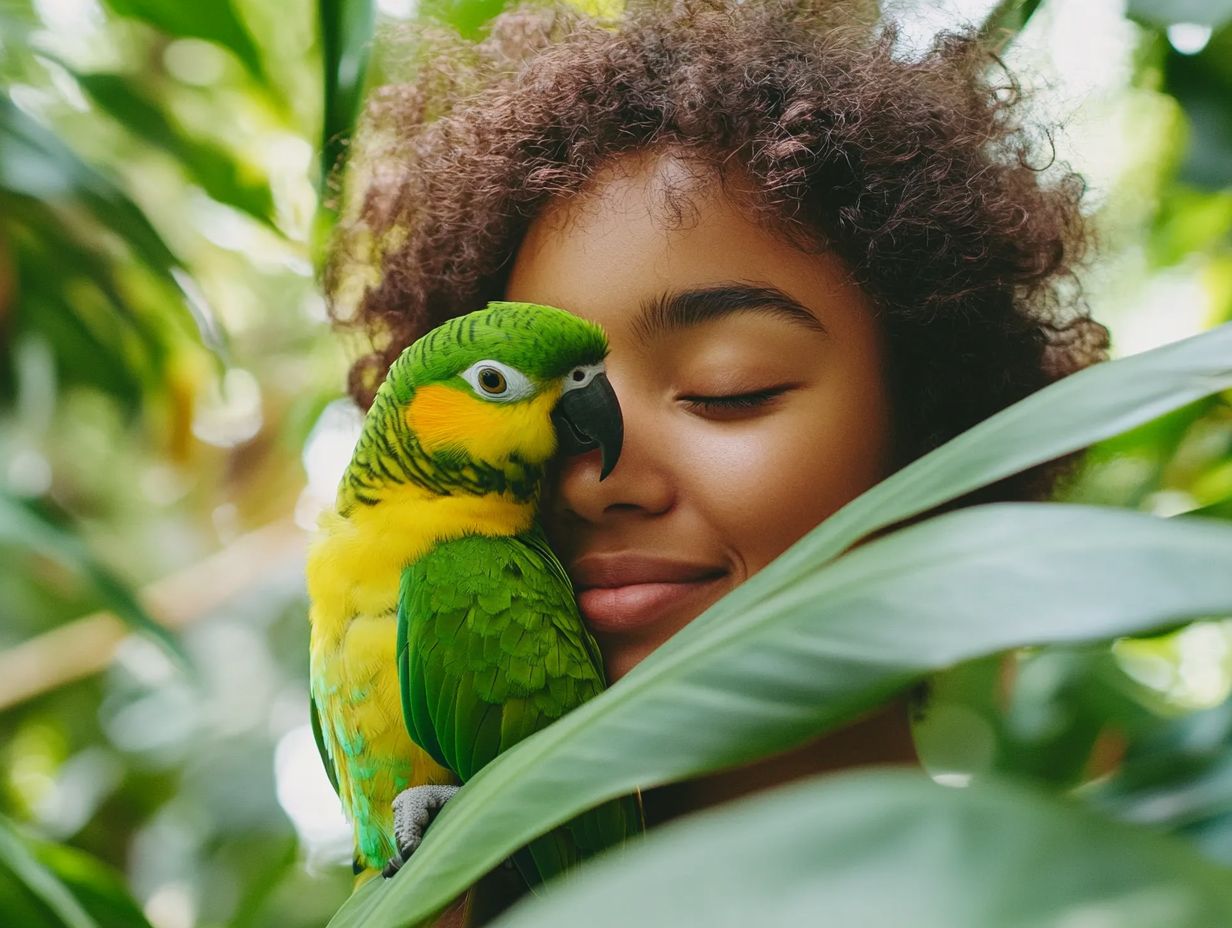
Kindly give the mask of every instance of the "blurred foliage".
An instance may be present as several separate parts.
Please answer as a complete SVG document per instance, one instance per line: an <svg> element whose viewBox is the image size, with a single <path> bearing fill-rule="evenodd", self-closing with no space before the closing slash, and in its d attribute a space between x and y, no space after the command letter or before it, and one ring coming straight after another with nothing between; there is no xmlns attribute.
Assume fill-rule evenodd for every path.
<svg viewBox="0 0 1232 928"><path fill-rule="evenodd" d="M0 922L24 925L289 926L324 924L351 890L347 837L307 731L305 606L297 550L267 552L260 584L231 591L219 607L199 566L255 529L283 519L308 526L355 425L340 397L345 354L327 327L312 268L331 221L326 190L361 100L372 30L379 17L407 17L416 4L342 0L289 4L268 0L1 0L0 14L0 652L41 654L48 667L106 666L0 705ZM1006 59L1021 76L1039 75L1041 107L1070 117L1057 146L1090 180L1104 251L1083 280L1089 301L1125 355L1232 319L1232 5L1194 0L1130 0L1126 12L1074 0L986 4L1007 36ZM1168 633L1107 646L1047 647L964 664L935 678L919 746L934 775L959 781L1004 774L1073 793L1108 814L1182 836L1213 859L1232 863L1232 632L1219 615ZM1071 500L1156 513L1232 518L1232 397L1226 392L1192 404L1098 447L1066 493ZM116 653L76 619L105 608L142 627L155 599L132 591L173 576L178 645L125 637ZM501 0L424 0L419 11L479 36ZM187 675L170 655L179 649L196 670ZM904 17L929 4L898 3Z"/></svg>
<svg viewBox="0 0 1232 928"><path fill-rule="evenodd" d="M312 6L257 2L190 4L152 0L17 3L0 5L0 553L0 648L37 640L41 632L102 607L167 639L140 608L131 588L188 569L179 595L208 594L191 569L253 528L293 516L305 484L300 452L322 409L339 394L343 355L327 332L307 242L317 204L318 154L328 90L351 101L331 110L330 137L342 139L353 117L367 33L353 35L346 66L322 52L338 29L322 30ZM145 925L143 910L156 925L318 925L350 889L345 868L303 867L294 830L274 793L274 748L307 717L302 698L305 671L302 578L274 552L262 586L198 616L179 641L162 650L138 640L124 642L109 670L6 708L0 747L0 806L26 828L8 834L0 883L5 924ZM114 646L81 628L54 655ZM336 4L362 21L367 3ZM164 654L187 652L191 675Z"/></svg>

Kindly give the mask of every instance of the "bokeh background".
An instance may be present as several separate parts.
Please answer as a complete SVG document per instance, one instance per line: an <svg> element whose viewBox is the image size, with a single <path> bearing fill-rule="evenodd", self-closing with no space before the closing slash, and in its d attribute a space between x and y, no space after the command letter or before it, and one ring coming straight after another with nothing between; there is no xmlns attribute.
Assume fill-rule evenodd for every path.
<svg viewBox="0 0 1232 928"><path fill-rule="evenodd" d="M318 759L308 723L303 546L347 459L359 416L342 396L348 345L330 329L314 277L331 219L326 168L340 156L363 85L383 80L378 24L435 16L475 36L501 0L319 0L0 0L0 924L61 925L74 904L100 924L166 927L323 925L351 889L348 833ZM1111 328L1117 356L1169 342L1232 318L1232 2L1221 0L1091 0L895 2L881 7L902 24L904 55L955 22L987 23L1052 134L1058 158L1086 174L1101 250L1082 281L1095 316ZM1232 633L1217 616L1166 637L1021 654L1010 692L996 663L971 664L937 681L938 707L918 738L935 775L957 782L1006 766L1095 794L1152 739L1189 739L1191 762L1144 774L1098 799L1140 820L1174 816L1210 854L1232 862ZM1070 498L1172 515L1201 508L1232 517L1232 400L1209 398L1094 450Z"/></svg>

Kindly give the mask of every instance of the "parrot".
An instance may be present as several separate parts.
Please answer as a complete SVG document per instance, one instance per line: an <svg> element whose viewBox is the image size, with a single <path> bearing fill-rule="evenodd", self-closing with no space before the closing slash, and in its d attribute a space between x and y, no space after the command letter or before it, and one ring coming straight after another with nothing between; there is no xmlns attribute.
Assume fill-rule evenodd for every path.
<svg viewBox="0 0 1232 928"><path fill-rule="evenodd" d="M402 351L377 392L338 488L335 507L323 510L307 558L310 720L322 760L353 829L357 885L381 872L390 877L419 844L428 823L455 791L493 758L606 688L599 647L581 620L569 576L548 543L538 515L545 469L556 455L600 450L600 480L616 465L624 433L619 404L604 371L608 342L602 328L555 306L501 301L442 323ZM637 795L606 803L538 839L512 859L531 887L643 829Z"/></svg>

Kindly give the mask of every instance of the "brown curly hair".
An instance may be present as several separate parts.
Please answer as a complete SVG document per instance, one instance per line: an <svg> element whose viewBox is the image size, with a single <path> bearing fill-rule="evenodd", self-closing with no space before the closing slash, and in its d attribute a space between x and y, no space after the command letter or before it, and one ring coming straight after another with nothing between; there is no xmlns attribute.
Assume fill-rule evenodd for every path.
<svg viewBox="0 0 1232 928"><path fill-rule="evenodd" d="M735 160L756 185L745 209L798 248L830 250L840 256L877 308L887 340L898 465L906 463L1042 386L1105 357L1108 332L1089 318L1075 274L1089 241L1079 206L1084 181L1061 165L1032 163L1046 134L1021 121L1019 88L976 32L942 34L925 54L910 56L898 49L894 27L860 21L858 5L832 0L642 0L617 19L600 20L563 5L527 5L497 17L484 41L469 44L447 30L418 28L392 41L414 76L373 91L351 161L346 198L324 278L333 318L368 333L373 348L352 366L350 392L365 407L393 357L428 328L501 297L515 253L532 219L549 201L585 195L596 170L621 154L663 148L716 171ZM1054 466L1012 479L993 494L997 498L1033 498L1047 493L1058 471ZM687 191L670 202L682 223L688 214Z"/></svg>

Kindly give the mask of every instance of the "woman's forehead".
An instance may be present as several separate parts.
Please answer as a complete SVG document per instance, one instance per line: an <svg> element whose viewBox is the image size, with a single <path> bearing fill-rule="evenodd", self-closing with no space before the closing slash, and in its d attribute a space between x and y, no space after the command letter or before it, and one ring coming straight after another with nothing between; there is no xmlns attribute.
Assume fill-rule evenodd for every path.
<svg viewBox="0 0 1232 928"><path fill-rule="evenodd" d="M534 219L515 257L506 289L506 298L545 302L584 315L608 327L637 326L651 308L669 303L679 295L697 295L698 302L715 302L699 292L745 285L781 291L780 306L792 303L808 307L825 326L821 312L838 301L854 309L866 309L863 293L850 282L846 269L834 255L803 252L762 227L732 198L712 170L708 178L677 158L658 156L632 160L612 167L583 199L558 202ZM673 206L668 198L692 184L686 203Z"/></svg>

